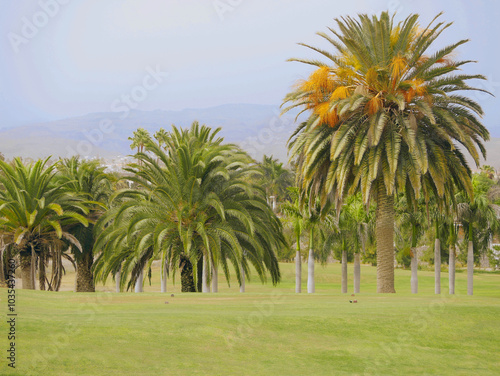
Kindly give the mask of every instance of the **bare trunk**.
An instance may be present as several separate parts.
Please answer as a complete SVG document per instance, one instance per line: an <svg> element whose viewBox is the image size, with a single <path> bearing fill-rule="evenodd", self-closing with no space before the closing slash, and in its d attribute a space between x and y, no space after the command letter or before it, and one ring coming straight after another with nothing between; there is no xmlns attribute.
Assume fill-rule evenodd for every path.
<svg viewBox="0 0 500 376"><path fill-rule="evenodd" d="M33 245L31 245L31 279L33 282L33 289L36 289L36 259L37 261L36 253L34 249Z"/></svg>
<svg viewBox="0 0 500 376"><path fill-rule="evenodd" d="M135 288L135 292L138 293L143 292L143 270L141 270L139 275L136 281Z"/></svg>
<svg viewBox="0 0 500 376"><path fill-rule="evenodd" d="M165 262L162 267L163 271L162 269L161 286L161 291L162 293L166 293L167 291L167 259L165 259Z"/></svg>
<svg viewBox="0 0 500 376"><path fill-rule="evenodd" d="M436 237L435 242L435 253L434 257L435 271L435 294L441 294L441 256L440 239Z"/></svg>
<svg viewBox="0 0 500 376"><path fill-rule="evenodd" d="M217 293L218 291L218 266L214 263L212 267L212 292Z"/></svg>
<svg viewBox="0 0 500 376"><path fill-rule="evenodd" d="M314 269L314 253L313 249L309 249L308 264L308 281L307 285L308 293L314 293L315 291Z"/></svg>
<svg viewBox="0 0 500 376"><path fill-rule="evenodd" d="M358 252L354 254L354 272L353 270L354 278L354 293L360 293L360 253Z"/></svg>
<svg viewBox="0 0 500 376"><path fill-rule="evenodd" d="M76 292L95 292L95 288L92 270L91 270L93 263L93 255L91 251L90 252L86 252L80 257L76 259L76 263L77 267L76 272Z"/></svg>
<svg viewBox="0 0 500 376"><path fill-rule="evenodd" d="M32 260L31 254L24 252L20 252L20 264L22 283L22 289L30 289L34 290L35 288L34 281L31 264Z"/></svg>
<svg viewBox="0 0 500 376"><path fill-rule="evenodd" d="M301 293L301 254L299 250L296 251L295 264L295 270L296 268L295 275L296 286L295 291L297 293Z"/></svg>
<svg viewBox="0 0 500 376"><path fill-rule="evenodd" d="M377 260L377 293L395 293L394 282L394 206L394 199L392 195L388 197L384 184L379 182L376 215Z"/></svg>
<svg viewBox="0 0 500 376"><path fill-rule="evenodd" d="M116 272L115 277L116 287L116 291L117 293L121 292L120 284L121 278L121 271L120 269Z"/></svg>
<svg viewBox="0 0 500 376"><path fill-rule="evenodd" d="M206 255L203 255L203 265L202 284L202 292L204 293L208 293L210 292L210 288L208 282L208 264Z"/></svg>
<svg viewBox="0 0 500 376"><path fill-rule="evenodd" d="M342 266L341 285L341 292L343 293L347 293L347 253L344 249L342 252Z"/></svg>
<svg viewBox="0 0 500 376"><path fill-rule="evenodd" d="M455 259L456 255L455 254L456 250L455 246L451 246L450 248L449 255L449 294L455 294Z"/></svg>
<svg viewBox="0 0 500 376"><path fill-rule="evenodd" d="M40 253L39 258L39 273L38 277L39 281L39 289L43 291L47 290L46 289L45 283L46 277L45 258L43 254L44 253Z"/></svg>
<svg viewBox="0 0 500 376"><path fill-rule="evenodd" d="M411 290L412 294L417 294L418 292L418 259L417 252L416 248L412 248L411 251L412 254L411 259Z"/></svg>
<svg viewBox="0 0 500 376"><path fill-rule="evenodd" d="M245 271L242 265L241 270L241 280L240 289L240 293L244 293L245 291Z"/></svg>
<svg viewBox="0 0 500 376"><path fill-rule="evenodd" d="M473 270L474 266L473 247L473 242L469 241L468 245L467 266L467 291L468 295L473 295Z"/></svg>

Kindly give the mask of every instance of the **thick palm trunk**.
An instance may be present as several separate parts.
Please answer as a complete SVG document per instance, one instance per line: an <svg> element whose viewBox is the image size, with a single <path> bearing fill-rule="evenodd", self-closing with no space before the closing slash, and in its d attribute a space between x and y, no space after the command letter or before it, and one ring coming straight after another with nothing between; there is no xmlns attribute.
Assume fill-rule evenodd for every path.
<svg viewBox="0 0 500 376"><path fill-rule="evenodd" d="M76 275L76 292L95 292L95 288L94 283L92 270L91 270L93 263L93 256L92 252L85 252L82 256L76 260L77 268Z"/></svg>
<svg viewBox="0 0 500 376"><path fill-rule="evenodd" d="M121 271L120 269L115 273L116 291L117 293L121 292L120 284L121 280Z"/></svg>
<svg viewBox="0 0 500 376"><path fill-rule="evenodd" d="M188 257L181 255L180 259L181 267L181 292L196 292L194 281L193 272L193 267Z"/></svg>
<svg viewBox="0 0 500 376"><path fill-rule="evenodd" d="M136 281L135 288L135 292L138 293L143 292L143 270L141 270L139 275Z"/></svg>
<svg viewBox="0 0 500 376"><path fill-rule="evenodd" d="M205 293L209 293L210 291L210 287L208 283L208 280L209 268L206 255L203 255L203 265L202 284L202 292Z"/></svg>
<svg viewBox="0 0 500 376"><path fill-rule="evenodd" d="M386 194L385 186L381 183L379 183L377 202L376 217L377 258L377 293L395 293L394 282L394 197Z"/></svg>
<svg viewBox="0 0 500 376"><path fill-rule="evenodd" d="M449 255L449 294L455 294L455 257L456 247L451 245Z"/></svg>
<svg viewBox="0 0 500 376"><path fill-rule="evenodd" d="M435 267L435 294L441 294L441 256L440 239L436 238L435 241L435 255L434 259Z"/></svg>
<svg viewBox="0 0 500 376"><path fill-rule="evenodd" d="M314 234L314 230L315 229L311 228L310 233L310 246L308 258L308 278L307 287L308 293L314 293L315 291L314 267L314 251L313 247L314 243L313 238Z"/></svg>
<svg viewBox="0 0 500 376"><path fill-rule="evenodd" d="M244 293L245 291L245 271L242 265L241 270L241 280L240 289L240 293Z"/></svg>
<svg viewBox="0 0 500 376"><path fill-rule="evenodd" d="M295 277L296 285L295 292L297 293L301 293L301 262L300 241L300 236L297 236L296 254L295 261Z"/></svg>
<svg viewBox="0 0 500 376"><path fill-rule="evenodd" d="M30 289L35 290L35 282L33 277L32 268L32 258L30 253L26 252L20 252L20 264L22 283L22 289Z"/></svg>
<svg viewBox="0 0 500 376"><path fill-rule="evenodd" d="M357 252L354 255L354 268L353 273L354 281L354 293L360 293L360 254L361 253Z"/></svg>
<svg viewBox="0 0 500 376"><path fill-rule="evenodd" d="M341 285L341 292L343 293L347 293L347 253L344 249L342 252L342 266Z"/></svg>
<svg viewBox="0 0 500 376"><path fill-rule="evenodd" d="M473 246L473 242L469 241L468 245L467 266L467 291L468 295L473 295L473 271L474 265Z"/></svg>

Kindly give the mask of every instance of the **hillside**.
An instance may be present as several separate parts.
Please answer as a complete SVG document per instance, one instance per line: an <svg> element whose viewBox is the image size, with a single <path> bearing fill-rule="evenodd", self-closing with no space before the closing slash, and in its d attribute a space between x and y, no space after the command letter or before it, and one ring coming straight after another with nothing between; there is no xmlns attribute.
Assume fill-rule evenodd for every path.
<svg viewBox="0 0 500 376"><path fill-rule="evenodd" d="M129 138L138 127L142 127L153 133L162 127L169 131L172 124L181 127L187 127L195 120L212 127L222 127L221 134L227 141L239 144L256 159L261 159L263 154L272 155L283 161L287 161L286 142L295 128L294 114L279 116L280 110L277 105L228 104L220 106L200 109L186 109L179 111L142 111L132 110L124 118L122 113L107 112L103 113L93 113L77 117L42 123L30 124L14 128L0 130L0 150L8 159L17 156L36 158L51 156L66 157L77 154L107 158L118 155L127 155L132 153ZM487 163L500 170L500 138L493 138L486 144L487 152Z"/></svg>

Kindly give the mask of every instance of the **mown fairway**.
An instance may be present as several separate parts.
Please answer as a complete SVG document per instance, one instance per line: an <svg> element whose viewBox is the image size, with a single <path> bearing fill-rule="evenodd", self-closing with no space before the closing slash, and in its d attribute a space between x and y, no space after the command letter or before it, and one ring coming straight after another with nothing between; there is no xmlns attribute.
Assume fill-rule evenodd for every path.
<svg viewBox="0 0 500 376"><path fill-rule="evenodd" d="M277 288L254 281L247 284L247 293L239 294L236 284L229 289L220 277L220 294L181 294L179 282L174 286L169 279L168 294L159 294L159 282L156 276L143 294L90 293L23 291L17 289L16 370L12 371L6 365L7 336L5 290L2 290L3 321L1 375L299 375L497 375L500 370L500 274L478 273L475 277L475 296L466 296L466 273L457 273L457 296L433 295L433 272L420 272L420 292L416 297L410 294L409 271L396 270L396 295L376 295L375 290L375 267L362 266L362 293L354 297L340 294L340 264L316 268L317 292L314 296L294 293L293 264L281 264L283 281ZM70 272L65 278L64 287L70 288L74 276ZM442 273L442 290L447 292L447 273ZM112 281L107 287L99 286L100 290L112 290ZM348 302L357 298L358 304Z"/></svg>

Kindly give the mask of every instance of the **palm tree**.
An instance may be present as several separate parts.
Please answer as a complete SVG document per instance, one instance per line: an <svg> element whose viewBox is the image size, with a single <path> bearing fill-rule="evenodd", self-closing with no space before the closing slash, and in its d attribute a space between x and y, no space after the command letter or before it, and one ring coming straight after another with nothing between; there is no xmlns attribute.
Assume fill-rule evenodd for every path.
<svg viewBox="0 0 500 376"><path fill-rule="evenodd" d="M462 226L468 243L467 264L468 295L473 295L473 279L474 257L474 251L478 255L486 250L493 234L500 230L500 225L498 217L500 213L500 208L496 205L490 203L486 192L476 191L472 199L462 194L458 197L457 217L458 221Z"/></svg>
<svg viewBox="0 0 500 376"><path fill-rule="evenodd" d="M137 148L137 153L141 153L144 152L146 146L150 141L151 143L151 137L148 131L143 128L138 128L137 130L133 132L133 137L129 137L128 140L132 141L131 146L130 144L131 149L133 149Z"/></svg>
<svg viewBox="0 0 500 376"><path fill-rule="evenodd" d="M284 165L272 156L269 157L264 154L263 160L260 164L262 171L262 182L269 200L271 201L271 196L275 199L269 203L273 205L273 210L276 210L275 203L279 200L284 200L288 194L287 188L292 186L293 182L293 175L291 171L282 166Z"/></svg>
<svg viewBox="0 0 500 376"><path fill-rule="evenodd" d="M94 226L95 221L103 214L106 209L106 204L111 194L111 181L112 177L104 172L105 167L101 166L98 161L81 161L76 157L65 159L58 164L59 176L59 181L65 188L69 192L79 195L84 199L89 211L87 217L90 225L84 226L78 223L71 225L67 229L80 243L82 247L81 251L77 249L73 249L74 258L76 263L76 292L94 292L95 290L92 268L94 259L93 250L95 241Z"/></svg>
<svg viewBox="0 0 500 376"><path fill-rule="evenodd" d="M223 139L217 136L220 129L214 130L195 122L188 131L172 127L164 150L154 143L147 145L146 150L161 162L145 153L137 153L138 164L133 164L126 170L133 175L129 178L141 189L120 191L114 198L122 202L113 208L98 222L97 229L100 234L95 247L103 250L95 268L98 278L104 279L121 265L122 274L121 283L126 284L124 276L130 273L129 287L136 281L142 268L161 255L163 266L170 265L173 273L181 266L181 279L193 287L202 269L203 290L208 292L208 285L220 264L229 283L229 263L233 264L240 284L242 268L249 276L249 264L253 265L261 279L265 282L265 270L270 272L273 284L280 280L279 266L274 252L284 243L280 222L266 203L265 192L255 185L250 183L248 178L256 173L257 169L252 165L251 158L233 145L222 143Z"/></svg>
<svg viewBox="0 0 500 376"><path fill-rule="evenodd" d="M323 206L335 205L339 208L346 195L361 192L365 205L371 200L376 202L377 274L377 292L394 293L394 194L411 191L410 195L418 199L422 193L428 201L423 180L427 180L441 199L452 186L471 192L471 174L462 151L467 150L479 166L479 154L477 148L484 154L485 150L482 141L489 139L489 133L479 120L483 110L476 102L458 93L463 90L478 90L465 83L470 79L485 79L480 75L454 74L458 69L469 61L455 61L450 57L457 47L467 42L463 40L441 49L430 55L425 54L442 31L452 25L433 21L425 28L418 27L418 15L412 15L396 25L387 11L378 16L359 15L358 19L347 17L336 20L340 31L329 29L333 35L317 33L333 46L334 53L322 49L305 45L327 58L329 63L312 60L292 59L318 67L308 79L298 84L295 90L286 96L285 103L291 103L284 111L297 107L311 111L308 120L300 124L291 138L289 148L298 165L299 180L307 194L320 197Z"/></svg>
<svg viewBox="0 0 500 376"><path fill-rule="evenodd" d="M423 199L415 200L409 199L404 195L399 195L396 207L397 219L398 237L403 248L407 247L409 241L411 264L410 262L411 274L411 290L412 294L418 294L418 262L417 247L418 243L425 231L427 219L425 215L425 204Z"/></svg>
<svg viewBox="0 0 500 376"><path fill-rule="evenodd" d="M295 277L296 282L295 293L301 293L301 272L302 268L301 263L302 259L301 252L301 238L304 228L304 216L301 209L299 199L299 191L297 187L288 188L292 202L288 201L282 206L282 212L291 220L296 243L296 251L295 262L296 264Z"/></svg>
<svg viewBox="0 0 500 376"><path fill-rule="evenodd" d="M76 223L87 226L88 222L84 215L88 214L85 206L79 198L67 193L63 186L57 184L55 165L47 166L48 159L38 161L32 164L26 165L17 157L11 165L0 160L0 183L3 188L0 192L0 230L5 244L15 247L19 254L23 289L35 289L35 269L38 258L40 269L40 288L45 289L45 263L48 257L53 257L53 267L55 267L57 259L61 257L61 249L67 241L77 248L81 248L80 244L76 238L65 230L66 226ZM59 256L54 258L53 253Z"/></svg>

